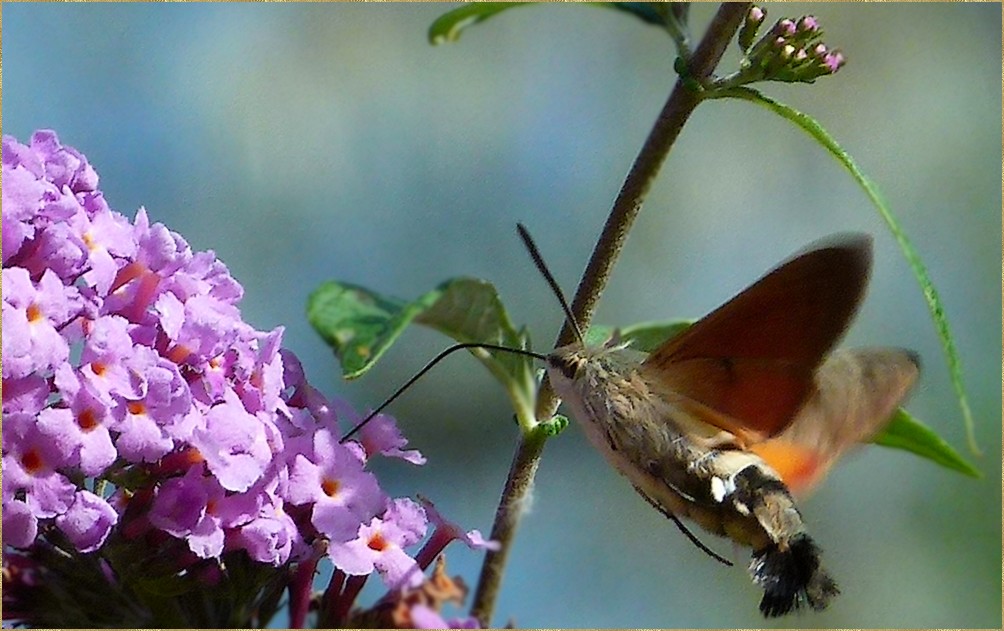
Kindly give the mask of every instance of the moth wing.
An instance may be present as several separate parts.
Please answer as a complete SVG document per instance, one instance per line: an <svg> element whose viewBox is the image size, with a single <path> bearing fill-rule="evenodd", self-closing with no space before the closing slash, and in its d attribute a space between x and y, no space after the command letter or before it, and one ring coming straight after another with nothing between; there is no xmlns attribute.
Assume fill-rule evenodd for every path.
<svg viewBox="0 0 1004 631"><path fill-rule="evenodd" d="M807 368L772 360L743 358L726 360L700 358L687 360L665 372L658 381L660 390L696 419L732 433L743 447L763 441L777 432L773 425L785 426L791 420L795 412L804 402L811 387L812 373Z"/></svg>
<svg viewBox="0 0 1004 631"><path fill-rule="evenodd" d="M919 375L919 359L915 353L902 349L857 349L834 352L818 370L811 395L792 421L781 433L766 441L753 445L749 448L777 471L789 489L796 493L806 493L822 478L836 460L848 449L873 437L885 424L906 396Z"/></svg>
<svg viewBox="0 0 1004 631"><path fill-rule="evenodd" d="M815 371L827 353L836 344L857 309L869 277L871 260L871 238L862 234L844 234L820 241L776 268L678 336L658 347L644 362L646 373L669 389L739 424L750 437L767 438L784 430L812 391Z"/></svg>

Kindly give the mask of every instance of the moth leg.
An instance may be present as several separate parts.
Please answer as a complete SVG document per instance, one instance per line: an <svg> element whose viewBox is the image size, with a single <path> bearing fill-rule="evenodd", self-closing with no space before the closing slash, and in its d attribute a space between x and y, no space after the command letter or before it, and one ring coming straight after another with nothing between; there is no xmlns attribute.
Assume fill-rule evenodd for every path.
<svg viewBox="0 0 1004 631"><path fill-rule="evenodd" d="M705 544L696 537L677 516L656 502L638 487L634 487L642 497L652 506L675 524L678 528L696 547L715 560L729 567L733 566L732 562L726 559L712 550Z"/></svg>

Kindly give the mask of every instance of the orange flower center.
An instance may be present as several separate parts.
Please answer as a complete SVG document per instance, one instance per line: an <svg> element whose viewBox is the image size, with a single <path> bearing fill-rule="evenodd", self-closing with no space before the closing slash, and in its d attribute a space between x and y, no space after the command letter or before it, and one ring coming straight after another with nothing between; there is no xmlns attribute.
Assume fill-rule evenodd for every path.
<svg viewBox="0 0 1004 631"><path fill-rule="evenodd" d="M42 320L42 313L40 308L36 303L31 303L27 308L26 312L27 318L30 323L34 323Z"/></svg>
<svg viewBox="0 0 1004 631"><path fill-rule="evenodd" d="M341 486L339 480L335 479L324 479L321 484L322 491L329 497L334 497L339 491Z"/></svg>
<svg viewBox="0 0 1004 631"><path fill-rule="evenodd" d="M34 474L40 471L44 467L44 462L41 456L36 449L31 449L21 455L21 463L23 468L30 474Z"/></svg>
<svg viewBox="0 0 1004 631"><path fill-rule="evenodd" d="M371 536L368 542L368 547L373 550L380 552L385 550L390 545L382 535L383 534L378 532Z"/></svg>
<svg viewBox="0 0 1004 631"><path fill-rule="evenodd" d="M94 410L89 408L84 410L78 415L76 420L78 425L84 432L89 432L99 425L98 420Z"/></svg>

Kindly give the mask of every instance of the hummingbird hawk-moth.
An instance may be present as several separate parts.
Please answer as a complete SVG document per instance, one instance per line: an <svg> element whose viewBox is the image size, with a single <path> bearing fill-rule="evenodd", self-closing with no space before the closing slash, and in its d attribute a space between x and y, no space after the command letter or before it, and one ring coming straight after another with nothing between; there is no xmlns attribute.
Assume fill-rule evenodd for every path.
<svg viewBox="0 0 1004 631"><path fill-rule="evenodd" d="M648 502L671 518L686 517L708 531L752 548L751 576L765 590L759 609L768 617L784 615L804 603L819 611L840 591L821 565L819 550L807 531L794 497L809 490L846 449L875 435L898 407L919 374L918 355L900 348L866 348L831 352L855 314L867 284L871 262L871 239L863 234L838 235L816 243L773 270L714 311L646 355L613 338L601 347L587 347L581 340L546 355L549 379L593 444Z"/></svg>

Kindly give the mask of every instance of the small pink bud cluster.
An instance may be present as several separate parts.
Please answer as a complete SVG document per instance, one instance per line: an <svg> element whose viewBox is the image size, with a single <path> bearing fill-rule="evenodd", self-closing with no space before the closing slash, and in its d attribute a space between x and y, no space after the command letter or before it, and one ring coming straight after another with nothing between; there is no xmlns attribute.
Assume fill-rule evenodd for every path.
<svg viewBox="0 0 1004 631"><path fill-rule="evenodd" d="M740 30L738 41L746 56L741 84L764 80L812 83L818 77L835 73L846 62L842 52L829 49L821 40L823 32L818 20L813 16L804 16L796 20L785 18L778 20L769 31L754 43L755 38L766 17L766 13L762 8L755 6L750 9Z"/></svg>

